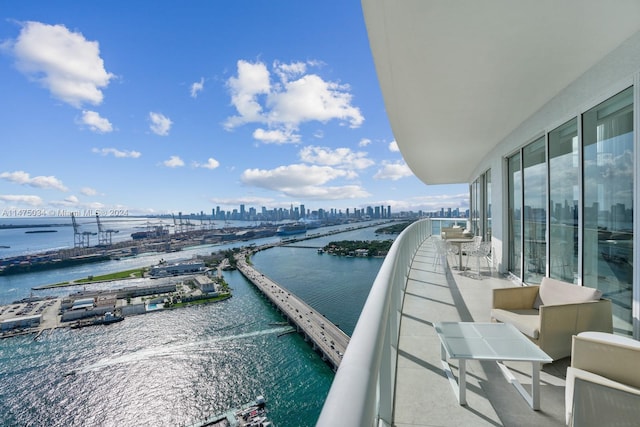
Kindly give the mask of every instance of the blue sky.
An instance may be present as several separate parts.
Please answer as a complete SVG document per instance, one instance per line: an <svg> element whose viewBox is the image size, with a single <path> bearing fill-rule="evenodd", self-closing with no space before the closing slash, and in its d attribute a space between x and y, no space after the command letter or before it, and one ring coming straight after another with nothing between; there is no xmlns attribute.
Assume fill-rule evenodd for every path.
<svg viewBox="0 0 640 427"><path fill-rule="evenodd" d="M0 210L37 209L42 211L123 209L133 214L209 212L217 206L229 211L241 204L259 209L304 204L309 209L342 209L391 204L393 211L468 207L467 185L427 186L412 175L397 148L387 119L369 47L359 1L110 1L100 2L8 0L0 8Z"/></svg>

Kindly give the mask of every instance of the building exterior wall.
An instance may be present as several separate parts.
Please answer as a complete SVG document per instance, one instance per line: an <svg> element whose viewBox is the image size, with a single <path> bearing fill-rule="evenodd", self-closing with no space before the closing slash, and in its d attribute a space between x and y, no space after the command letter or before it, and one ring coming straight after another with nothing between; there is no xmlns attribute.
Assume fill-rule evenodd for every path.
<svg viewBox="0 0 640 427"><path fill-rule="evenodd" d="M42 315L38 314L39 315L17 317L12 319L3 320L0 324L0 330L5 331L14 329L19 328L28 328L37 326L40 324Z"/></svg>
<svg viewBox="0 0 640 427"><path fill-rule="evenodd" d="M640 151L638 142L640 107L640 31L626 41L587 71L552 99L541 109L511 132L504 140L497 142L496 147L475 168L470 178L471 183L490 168L492 172L492 211L493 227L492 240L494 264L500 272L508 272L508 192L506 159L523 147L543 136L574 117L579 117L590 109L630 86L635 86L634 105L634 216L634 249L632 265L638 266L639 251L638 214L639 197L638 170ZM632 307L634 336L639 337L640 313L639 299L640 291L640 269L636 267L633 272L633 296ZM584 241L578 253L583 254Z"/></svg>
<svg viewBox="0 0 640 427"><path fill-rule="evenodd" d="M102 307L84 310L73 310L64 312L61 319L64 322L66 322L90 317L101 316L105 314L106 312L113 311L114 307Z"/></svg>
<svg viewBox="0 0 640 427"><path fill-rule="evenodd" d="M146 313L146 307L144 303L140 304L134 304L121 306L120 309L123 316L134 315L142 314Z"/></svg>

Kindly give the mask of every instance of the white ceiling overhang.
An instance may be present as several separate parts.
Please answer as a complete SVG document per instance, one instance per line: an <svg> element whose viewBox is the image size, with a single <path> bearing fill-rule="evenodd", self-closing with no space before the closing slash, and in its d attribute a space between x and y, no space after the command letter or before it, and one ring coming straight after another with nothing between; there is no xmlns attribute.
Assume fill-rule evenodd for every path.
<svg viewBox="0 0 640 427"><path fill-rule="evenodd" d="M416 176L428 184L462 183L467 181L472 170L500 141L578 77L640 29L640 0L617 0L613 2L594 0L361 0L371 48L390 124L403 157Z"/></svg>

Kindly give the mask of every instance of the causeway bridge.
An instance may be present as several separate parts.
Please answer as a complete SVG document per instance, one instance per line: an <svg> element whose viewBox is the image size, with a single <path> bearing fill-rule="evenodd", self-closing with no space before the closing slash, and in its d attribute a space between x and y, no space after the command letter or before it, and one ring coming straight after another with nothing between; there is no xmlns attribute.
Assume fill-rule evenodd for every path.
<svg viewBox="0 0 640 427"><path fill-rule="evenodd" d="M350 339L348 335L321 314L316 311L301 299L254 268L246 262L246 257L250 256L251 252L243 251L235 255L237 269L263 293L272 304L276 306L304 337L306 341L311 343L314 350L320 353L325 361L329 363L335 371L339 366Z"/></svg>

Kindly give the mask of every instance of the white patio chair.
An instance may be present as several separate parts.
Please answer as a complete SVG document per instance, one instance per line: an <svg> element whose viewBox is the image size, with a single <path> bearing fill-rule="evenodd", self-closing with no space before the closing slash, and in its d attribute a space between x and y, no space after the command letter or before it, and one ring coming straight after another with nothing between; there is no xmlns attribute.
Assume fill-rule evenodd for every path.
<svg viewBox="0 0 640 427"><path fill-rule="evenodd" d="M474 277L482 280L482 276L480 268L480 259L483 258L486 262L490 271L491 267L487 258L491 251L491 242L480 242L477 246L473 246L475 242L471 242L467 244L463 244L462 249L467 255L465 270L468 268L469 259L474 256L476 259L477 276Z"/></svg>
<svg viewBox="0 0 640 427"><path fill-rule="evenodd" d="M433 265L437 268L437 267L442 261L444 259L445 264L442 265L445 266L448 261L447 254L448 256L447 245L446 240L438 239L434 239L433 242L436 248L436 252Z"/></svg>

